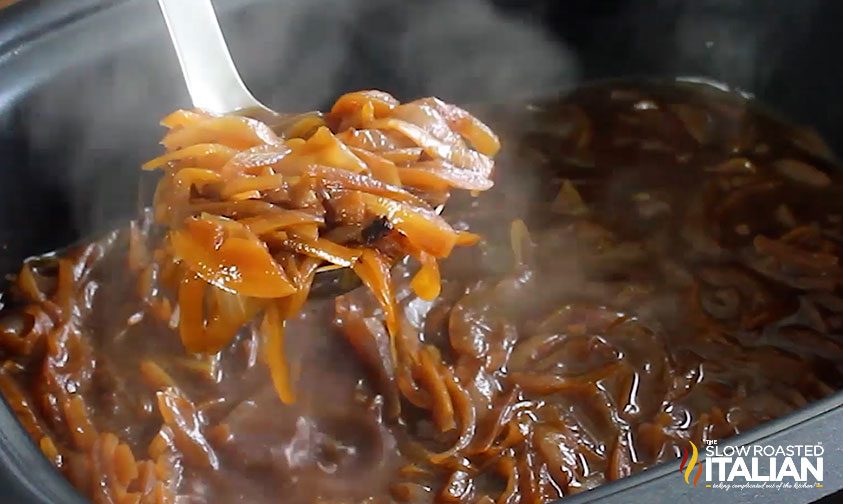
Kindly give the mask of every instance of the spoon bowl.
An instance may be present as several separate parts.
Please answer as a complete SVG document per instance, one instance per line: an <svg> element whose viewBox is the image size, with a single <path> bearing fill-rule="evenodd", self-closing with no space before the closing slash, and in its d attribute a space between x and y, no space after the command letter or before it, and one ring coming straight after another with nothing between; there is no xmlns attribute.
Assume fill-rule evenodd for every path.
<svg viewBox="0 0 843 504"><path fill-rule="evenodd" d="M301 117L299 114L279 114L262 103L249 91L236 68L225 40L211 0L157 0L169 32L193 106L217 114L235 114L254 118L275 128L281 127L291 118ZM345 270L330 266L318 269L312 291L317 296L337 295L360 284L349 281Z"/></svg>
<svg viewBox="0 0 843 504"><path fill-rule="evenodd" d="M236 68L225 40L211 0L157 0L164 18L194 107L216 114L236 114L260 120L278 132L305 114L281 114L264 105L249 91ZM318 268L311 290L313 297L337 296L357 287L361 284L348 268L342 268L332 265L326 265ZM436 210L440 215L444 206L439 205ZM307 114L321 114L318 112L308 112Z"/></svg>

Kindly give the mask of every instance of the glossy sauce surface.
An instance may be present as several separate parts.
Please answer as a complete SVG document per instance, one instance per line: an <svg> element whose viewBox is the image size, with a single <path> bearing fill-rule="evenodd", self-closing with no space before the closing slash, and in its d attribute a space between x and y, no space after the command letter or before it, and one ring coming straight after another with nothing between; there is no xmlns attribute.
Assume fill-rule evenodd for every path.
<svg viewBox="0 0 843 504"><path fill-rule="evenodd" d="M827 147L812 132L778 121L741 98L702 86L613 83L585 87L559 99L488 109L485 118L504 140L493 189L477 198L453 197L444 215L457 227L467 225L485 238L477 247L460 249L442 263L443 293L432 303L416 297L408 285L412 270L400 263L392 272L403 314L402 344L427 350L432 364L416 379L428 393L402 389L401 367L393 365L381 309L365 288L334 299L310 300L302 316L288 326L287 352L296 384L296 404L281 404L259 359L252 327L217 356L186 356L176 333L139 301L137 278L126 269L127 231L66 253L64 258L39 259L34 280L45 298L34 306L9 303L2 313L0 388L40 447L83 492L98 502L123 502L126 493L140 494L140 502L251 502L541 502L583 491L676 457L687 442L728 437L795 410L841 388L843 299L840 295L843 210L840 169ZM62 310L72 314L63 325L52 322Z"/></svg>

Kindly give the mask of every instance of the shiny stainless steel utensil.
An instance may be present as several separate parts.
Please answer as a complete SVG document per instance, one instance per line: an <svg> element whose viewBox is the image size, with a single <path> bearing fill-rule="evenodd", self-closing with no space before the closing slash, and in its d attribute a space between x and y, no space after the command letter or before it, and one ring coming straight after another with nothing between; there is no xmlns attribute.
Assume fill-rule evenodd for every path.
<svg viewBox="0 0 843 504"><path fill-rule="evenodd" d="M217 19L211 0L159 0L158 2L170 34L193 105L210 112L222 114L247 110L251 113L256 111L274 115L276 113L255 98L245 85L234 64Z"/></svg>
<svg viewBox="0 0 843 504"><path fill-rule="evenodd" d="M272 126L283 124L289 115L278 114L256 99L245 85L235 66L225 41L211 0L158 0L174 46L193 105L213 113L226 114L237 113L258 119ZM329 265L318 269L312 288L313 296L324 297L339 295L360 285L356 278L348 269ZM439 206L436 210L440 214L443 207Z"/></svg>
<svg viewBox="0 0 843 504"><path fill-rule="evenodd" d="M237 113L258 119L271 125L283 124L285 116L275 112L255 98L245 85L235 66L224 38L211 0L157 0L164 18L194 107L220 114ZM320 297L336 296L357 286L348 271L330 266L319 268L312 289L313 294Z"/></svg>

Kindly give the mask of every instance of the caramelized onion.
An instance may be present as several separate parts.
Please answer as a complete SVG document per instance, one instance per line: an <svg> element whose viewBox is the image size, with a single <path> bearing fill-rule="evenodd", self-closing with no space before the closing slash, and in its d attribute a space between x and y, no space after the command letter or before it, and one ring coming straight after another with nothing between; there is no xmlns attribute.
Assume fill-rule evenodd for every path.
<svg viewBox="0 0 843 504"><path fill-rule="evenodd" d="M166 425L172 429L175 444L184 455L187 462L196 467L203 467L215 469L219 468L219 462L216 454L200 430L201 424L194 404L180 392L171 387L157 393L157 402L160 413Z"/></svg>
<svg viewBox="0 0 843 504"><path fill-rule="evenodd" d="M200 143L177 150L168 153L153 159L143 164L142 169L149 170L160 168L171 162L178 161L189 161L191 165L201 168L212 169L220 169L237 153L236 149L222 144L206 143Z"/></svg>
<svg viewBox="0 0 843 504"><path fill-rule="evenodd" d="M373 214L386 217L392 225L396 229L406 236L410 243L422 250L438 258L447 257L451 252L457 241L457 232L437 214L431 210L411 206L401 202L386 198L363 193L360 197L367 209Z"/></svg>
<svg viewBox="0 0 843 504"><path fill-rule="evenodd" d="M330 113L284 116L260 142L262 128L200 112L176 113L166 119L172 142L187 142L147 165L162 176L155 202L156 222L133 225L112 257L91 246L27 264L10 290L0 322L0 389L44 454L95 502L170 503L191 499L260 500L271 485L293 501L427 500L486 504L554 501L671 458L682 445L734 434L832 393L843 351L835 336L843 327L839 261L842 218L829 191L837 183L832 160L817 159L787 141L744 146L769 127L761 121L737 132L722 127L722 111L694 102L683 120L669 102L636 90L607 93L602 89L579 104L561 106L561 121L551 124L517 122L517 160L540 160L553 170L526 202L507 184L484 200L449 202L447 221L434 212L454 188L485 189L497 139L465 111L430 99L402 105L383 93L358 92L342 97ZM332 304L315 299L303 310L316 274L333 269L361 277L365 288L348 290ZM463 229L486 223L484 246L439 263L457 246L476 244L482 238ZM803 167L787 174L775 160L794 159L828 176L828 183ZM639 212L642 201L659 201L668 211L654 219ZM333 314L343 342L319 323ZM524 112L534 118L554 112L539 105ZM125 293L137 304L112 303ZM765 220L779 206L789 214ZM241 484L258 476L260 487ZM509 171L518 183L527 174ZM109 274L127 265L127 275ZM191 355L171 354L183 346Z"/></svg>
<svg viewBox="0 0 843 504"><path fill-rule="evenodd" d="M412 287L427 300L436 298L441 290L437 259L449 256L454 246L477 243L476 235L456 231L431 209L430 201L443 202L450 188L481 190L490 188L491 158L500 147L496 136L468 112L431 98L402 105L393 97L380 91L361 91L340 96L328 115L306 114L285 118L276 128L287 136L283 140L257 120L236 116L215 116L202 112L176 111L161 122L170 129L161 142L169 152L146 163L143 169L162 169L165 173L155 193L155 217L169 229L152 265L147 265L145 271L165 271L177 290L179 331L184 346L191 352L212 353L222 350L249 321L263 309L264 356L281 400L292 401L293 396L283 355L283 321L299 312L318 268L325 263L352 269L374 294L384 311L393 359L397 358L397 341L400 333L399 312L389 273L395 250L381 251L370 248L399 241L421 265ZM413 389L407 373L400 374L399 385ZM39 295L25 275L22 281L33 296ZM404 186L425 191L426 200L406 190ZM167 298L149 300L150 305L165 306ZM382 222L383 233L374 234L370 226ZM404 359L415 359L408 346ZM348 243L333 241L343 235Z"/></svg>
<svg viewBox="0 0 843 504"><path fill-rule="evenodd" d="M284 320L282 316L283 309L277 304L272 303L267 307L261 327L263 339L262 355L269 369L273 384L280 399L285 403L289 404L295 401L295 397L291 383L290 374L284 350Z"/></svg>
<svg viewBox="0 0 843 504"><path fill-rule="evenodd" d="M193 218L186 221L183 229L173 231L170 236L175 256L185 262L192 271L209 283L242 295L263 298L275 298L288 296L296 291L278 264L273 260L264 244L250 233L239 236L231 236L230 229L245 231L245 226L230 220L228 229L219 223L197 218Z"/></svg>
<svg viewBox="0 0 843 504"><path fill-rule="evenodd" d="M198 144L209 143L218 143L236 149L246 149L265 144L276 144L280 142L278 138L267 125L253 119L237 116L221 116L207 118L186 126L172 129L165 136L161 143L169 150L173 151Z"/></svg>

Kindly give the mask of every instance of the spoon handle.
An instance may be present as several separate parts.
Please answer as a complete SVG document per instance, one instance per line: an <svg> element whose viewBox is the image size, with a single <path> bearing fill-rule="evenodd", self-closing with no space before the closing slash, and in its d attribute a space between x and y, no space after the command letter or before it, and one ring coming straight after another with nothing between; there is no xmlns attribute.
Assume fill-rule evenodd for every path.
<svg viewBox="0 0 843 504"><path fill-rule="evenodd" d="M256 107L264 108L254 97L245 86L233 62L212 5L211 0L157 0L162 12L167 26L194 106L215 113L228 113L243 109Z"/></svg>

